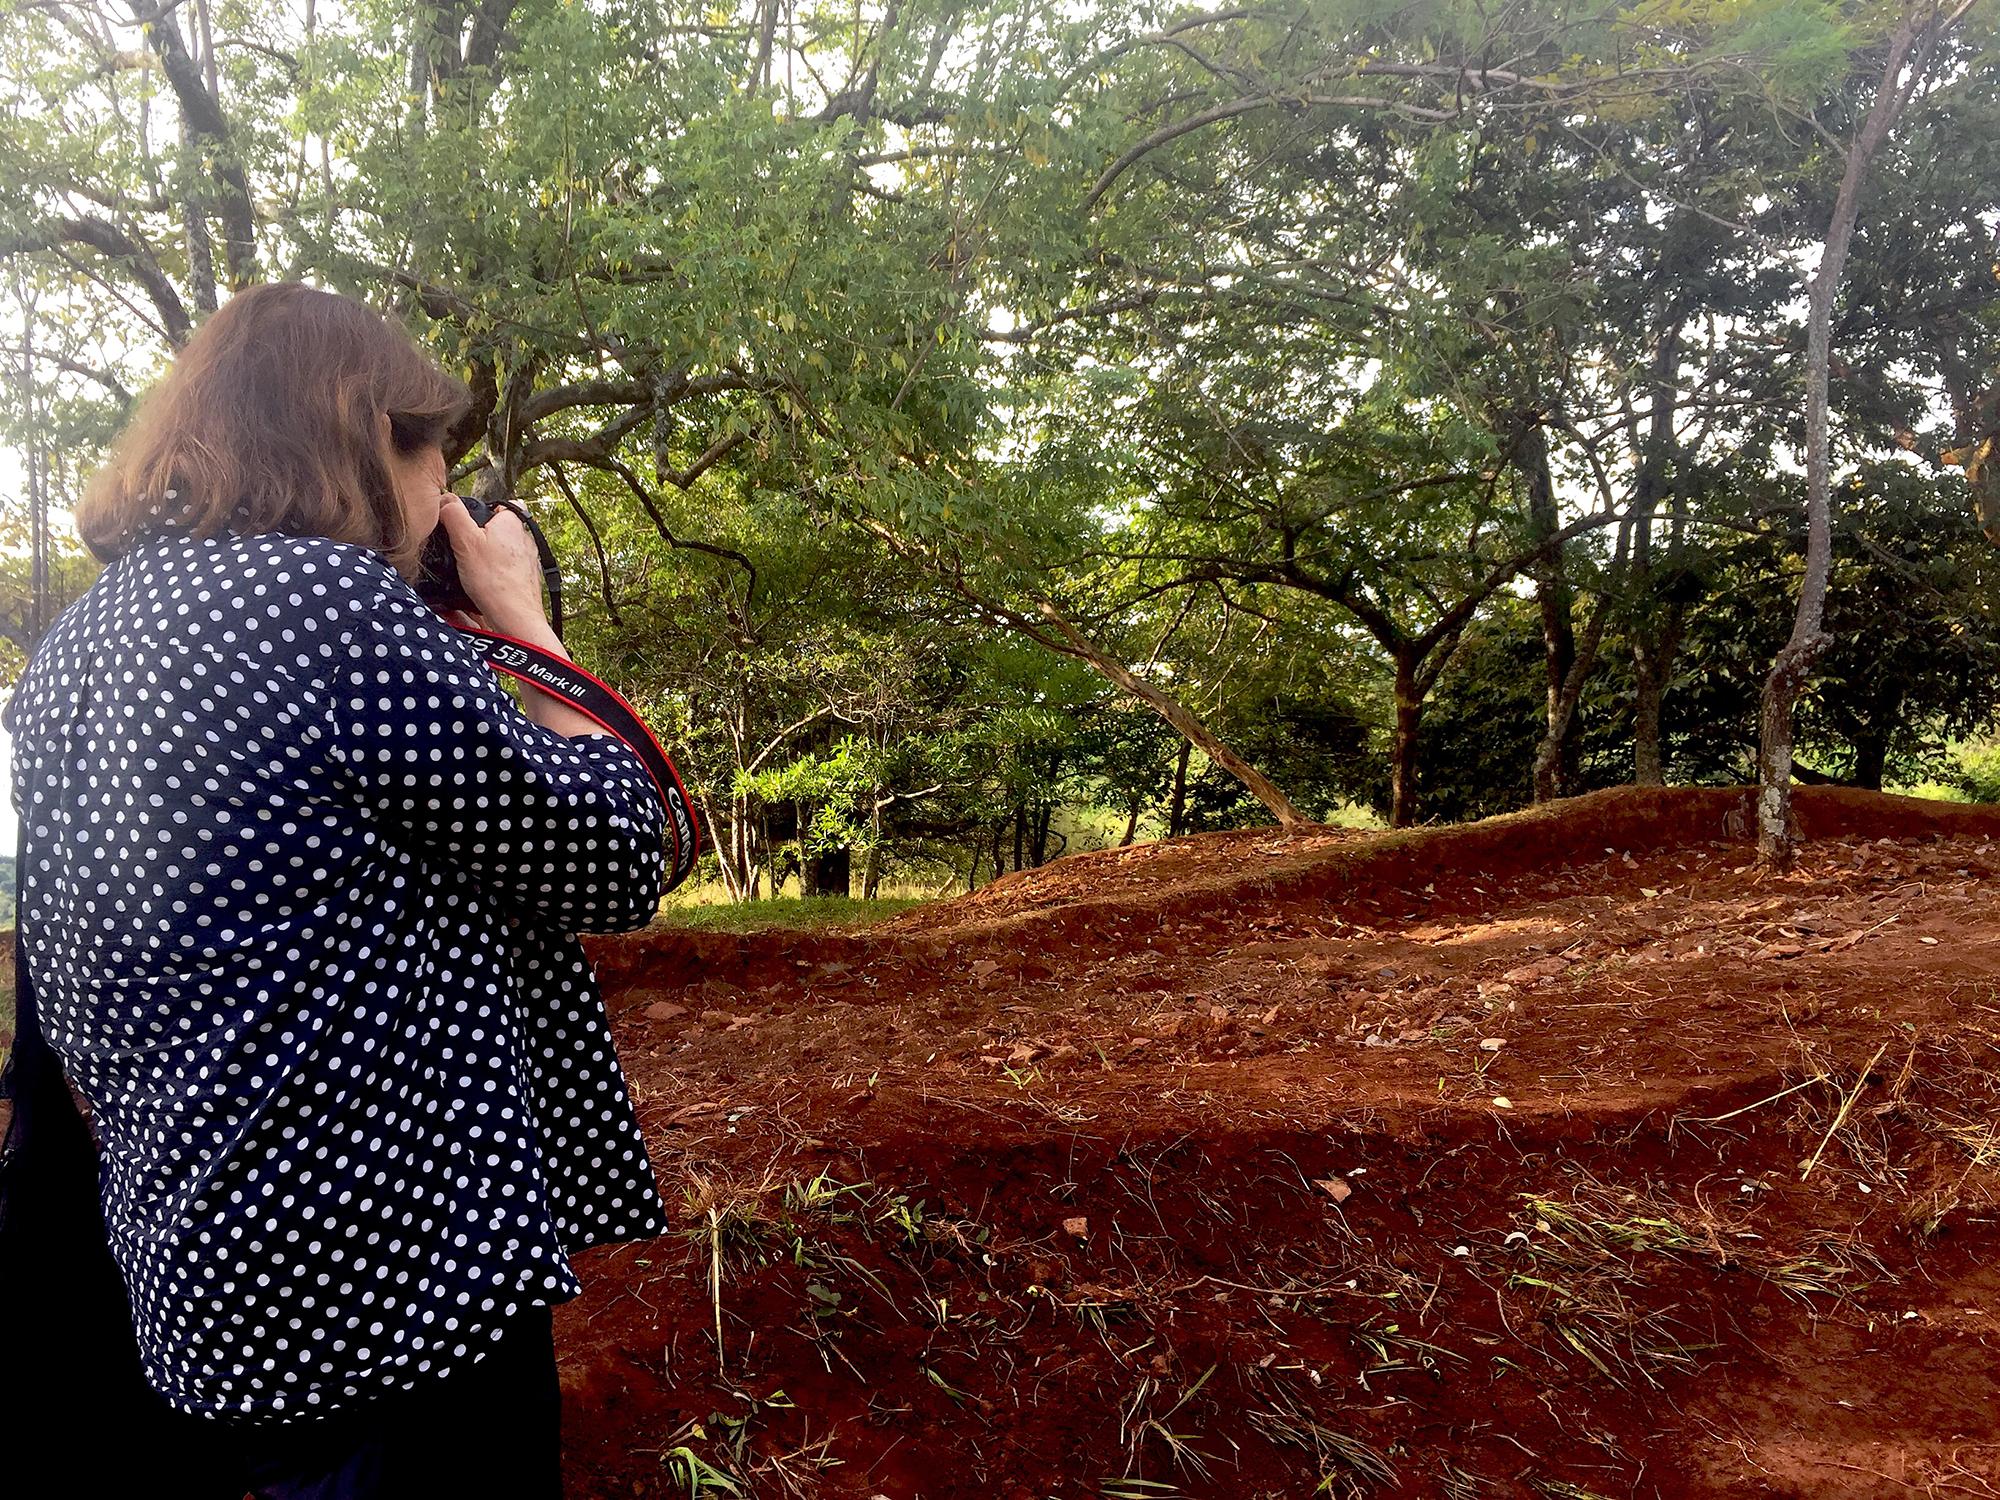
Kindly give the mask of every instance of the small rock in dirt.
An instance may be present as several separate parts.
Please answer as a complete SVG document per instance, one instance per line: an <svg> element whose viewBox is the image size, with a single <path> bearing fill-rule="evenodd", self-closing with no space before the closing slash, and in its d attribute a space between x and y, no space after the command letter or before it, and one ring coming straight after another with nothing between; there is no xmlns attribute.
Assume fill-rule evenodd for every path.
<svg viewBox="0 0 2000 1500"><path fill-rule="evenodd" d="M646 1018L661 1021L674 1019L684 1016L688 1013L687 1007L666 1002L657 1002L646 1007L643 1013Z"/></svg>
<svg viewBox="0 0 2000 1500"><path fill-rule="evenodd" d="M1363 1045L1369 1047L1381 1047L1389 1045L1388 1041L1378 1033L1370 1033L1364 1039Z"/></svg>
<svg viewBox="0 0 2000 1500"><path fill-rule="evenodd" d="M1089 1222L1087 1216L1074 1216L1064 1220L1062 1226L1065 1232L1079 1239L1087 1238L1089 1230Z"/></svg>
<svg viewBox="0 0 2000 1500"><path fill-rule="evenodd" d="M1488 1052L1499 1052L1505 1045L1505 1039L1495 1037L1482 1039L1479 1045L1480 1050Z"/></svg>
<svg viewBox="0 0 2000 1500"><path fill-rule="evenodd" d="M1339 1177L1330 1177L1316 1180L1313 1184L1336 1203L1342 1203L1353 1194L1351 1186Z"/></svg>
<svg viewBox="0 0 2000 1500"><path fill-rule="evenodd" d="M1378 976L1384 978L1396 978L1399 972L1395 967L1385 966L1376 971Z"/></svg>

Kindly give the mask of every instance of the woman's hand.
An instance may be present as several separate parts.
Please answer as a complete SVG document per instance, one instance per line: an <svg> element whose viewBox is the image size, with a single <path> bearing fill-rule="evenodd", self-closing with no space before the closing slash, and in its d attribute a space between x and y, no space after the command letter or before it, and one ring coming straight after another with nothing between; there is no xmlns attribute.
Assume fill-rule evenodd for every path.
<svg viewBox="0 0 2000 1500"><path fill-rule="evenodd" d="M440 523L454 552L461 584L476 608L483 627L529 639L548 628L543 606L541 565L533 541L520 517L509 509L498 509L485 527L478 526L458 496L447 492L441 502Z"/></svg>
<svg viewBox="0 0 2000 1500"><path fill-rule="evenodd" d="M568 737L591 734L608 734L612 732L550 691L526 683L520 699L522 709L531 720ZM499 625L492 625L478 612L456 609L440 612L443 619L454 626L516 635L566 660L572 659L538 610L539 630L510 631Z"/></svg>

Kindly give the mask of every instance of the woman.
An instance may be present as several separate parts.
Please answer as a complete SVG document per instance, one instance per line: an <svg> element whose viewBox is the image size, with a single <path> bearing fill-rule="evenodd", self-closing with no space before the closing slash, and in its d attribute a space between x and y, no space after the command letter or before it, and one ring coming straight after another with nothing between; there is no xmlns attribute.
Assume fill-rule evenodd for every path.
<svg viewBox="0 0 2000 1500"><path fill-rule="evenodd" d="M522 1496L558 1495L556 1387L548 1308L580 1292L568 1258L584 1246L663 1233L663 1208L577 931L630 931L654 916L665 878L662 805L639 754L567 704L525 687L519 707L452 624L483 625L556 651L529 537L511 512L480 528L446 487L442 442L470 399L409 337L359 302L298 284L242 290L205 322L145 400L75 513L103 574L51 627L0 720L14 736L13 787L26 847L18 910L43 1033L87 1108L101 1155L100 1200L145 1379L185 1438L174 1492L294 1497L427 1495L441 1487ZM478 613L441 620L412 588L424 539L442 524Z"/></svg>

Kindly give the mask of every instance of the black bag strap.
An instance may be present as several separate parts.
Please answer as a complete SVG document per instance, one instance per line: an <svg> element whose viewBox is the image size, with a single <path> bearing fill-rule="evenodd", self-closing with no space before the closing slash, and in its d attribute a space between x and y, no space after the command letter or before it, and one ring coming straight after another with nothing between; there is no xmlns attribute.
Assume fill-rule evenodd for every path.
<svg viewBox="0 0 2000 1500"><path fill-rule="evenodd" d="M671 890L692 871L699 849L699 826L675 766L641 716L619 693L582 667L530 643L490 630L458 626L489 666L557 696L622 739L637 752L646 765L667 813L666 829L670 866L665 888Z"/></svg>

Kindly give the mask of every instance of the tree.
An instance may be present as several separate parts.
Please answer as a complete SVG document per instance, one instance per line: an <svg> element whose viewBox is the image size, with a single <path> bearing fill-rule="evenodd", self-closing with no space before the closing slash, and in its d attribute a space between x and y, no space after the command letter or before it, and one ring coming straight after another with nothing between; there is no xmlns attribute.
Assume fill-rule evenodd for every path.
<svg viewBox="0 0 2000 1500"><path fill-rule="evenodd" d="M1833 306L1858 216L1868 167L1912 98L1925 84L1939 44L1977 0L1959 0L1951 9L1930 0L1905 0L1887 37L1874 99L1844 153L1844 169L1828 222L1819 264L1809 285L1806 373L1807 550L1795 624L1767 679L1763 695L1758 763L1759 861L1774 869L1790 867L1796 839L1790 815L1795 705L1809 673L1832 639L1822 628L1831 556L1831 488L1828 425Z"/></svg>

